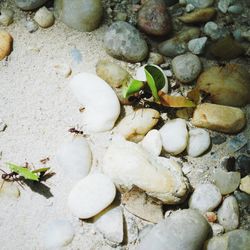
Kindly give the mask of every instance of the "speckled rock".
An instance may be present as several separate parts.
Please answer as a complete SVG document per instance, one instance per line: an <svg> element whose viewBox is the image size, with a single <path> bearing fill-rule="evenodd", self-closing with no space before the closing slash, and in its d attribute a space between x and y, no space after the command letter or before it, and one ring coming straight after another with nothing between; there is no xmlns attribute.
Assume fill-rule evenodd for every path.
<svg viewBox="0 0 250 250"><path fill-rule="evenodd" d="M202 69L200 58L193 54L188 52L189 53L183 54L185 55L180 55L174 58L172 62L172 65L174 73L177 79L183 83L189 83L196 79L200 73Z"/></svg>
<svg viewBox="0 0 250 250"><path fill-rule="evenodd" d="M49 0L15 0L17 6L22 9L25 10L32 10L37 8L41 6Z"/></svg>
<svg viewBox="0 0 250 250"><path fill-rule="evenodd" d="M190 40L188 44L188 49L194 54L198 54L196 55L203 53L207 40L207 37L200 37L202 38L198 38Z"/></svg>
<svg viewBox="0 0 250 250"><path fill-rule="evenodd" d="M2 60L6 57L11 53L13 40L12 36L7 32L2 30L0 30L0 61Z"/></svg>
<svg viewBox="0 0 250 250"><path fill-rule="evenodd" d="M136 249L139 250L184 250L195 250L202 249L203 243L208 237L210 231L210 227L204 217L197 212L191 209L184 210L179 210L174 212L168 217L164 220L159 223L144 237L139 245Z"/></svg>
<svg viewBox="0 0 250 250"><path fill-rule="evenodd" d="M242 110L238 108L230 107L219 105L207 103L205 103L197 106L196 110L194 112L192 120L192 124L198 127L201 127L206 128L220 132L229 133L237 133L242 130L246 123L246 120L245 115Z"/></svg>
<svg viewBox="0 0 250 250"><path fill-rule="evenodd" d="M0 24L6 26L10 25L13 21L14 13L11 9L1 9L0 12Z"/></svg>
<svg viewBox="0 0 250 250"><path fill-rule="evenodd" d="M43 28L47 28L53 25L54 23L54 17L53 13L46 8L47 7L43 7L39 9L36 13L34 17L34 19L38 24L39 26Z"/></svg>
<svg viewBox="0 0 250 250"><path fill-rule="evenodd" d="M171 30L171 19L168 13L167 6L164 0L147 0L143 5L138 14L138 26L141 30L150 35L160 36L167 35Z"/></svg>
<svg viewBox="0 0 250 250"><path fill-rule="evenodd" d="M138 62L143 60L147 57L148 53L148 47L146 42L141 36L138 30L134 27L128 23L121 21L119 21L112 24L109 28L104 37L104 46L107 53L116 58L119 59L131 62Z"/></svg>
<svg viewBox="0 0 250 250"><path fill-rule="evenodd" d="M94 30L99 27L100 24L102 19L103 14L103 10L101 0L76 0L72 1L64 0L55 0L55 4L54 2L56 17L57 17L63 22L70 27L80 31L87 32L93 31Z"/></svg>

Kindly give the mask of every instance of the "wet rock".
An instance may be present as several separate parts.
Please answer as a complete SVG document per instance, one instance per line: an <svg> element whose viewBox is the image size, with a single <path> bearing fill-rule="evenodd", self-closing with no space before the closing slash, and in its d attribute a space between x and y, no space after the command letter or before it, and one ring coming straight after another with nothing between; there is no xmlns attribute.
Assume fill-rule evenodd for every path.
<svg viewBox="0 0 250 250"><path fill-rule="evenodd" d="M134 187L129 191L122 195L122 202L124 206L129 212L142 219L153 223L157 223L163 219L163 214L162 205L155 202L150 198L141 190L138 188Z"/></svg>
<svg viewBox="0 0 250 250"><path fill-rule="evenodd" d="M171 21L171 19L168 13L167 6L164 0L147 0L143 5L138 14L138 27L143 31L149 35L162 36L169 34L172 28Z"/></svg>
<svg viewBox="0 0 250 250"><path fill-rule="evenodd" d="M43 28L47 28L53 25L54 23L54 17L53 13L46 8L47 7L43 7L39 9L36 13L34 17L34 19L38 24L39 26Z"/></svg>
<svg viewBox="0 0 250 250"><path fill-rule="evenodd" d="M202 154L209 148L210 144L210 137L208 132L202 129L196 128L195 129L191 129L189 132L189 139L187 147L187 152L189 156L196 157L200 156Z"/></svg>
<svg viewBox="0 0 250 250"><path fill-rule="evenodd" d="M125 84L126 85L132 77L127 71L117 64L106 60L101 60L97 63L96 67L96 71L97 75L103 79L105 81L110 84L111 87L116 88L120 87Z"/></svg>
<svg viewBox="0 0 250 250"><path fill-rule="evenodd" d="M197 81L197 88L200 90L209 94L209 100L214 103L223 105L234 106L239 107L244 106L248 103L250 103L250 81L249 83L250 76L246 69L240 65L234 64L226 64L224 67L214 66L208 69L202 73L199 77Z"/></svg>
<svg viewBox="0 0 250 250"><path fill-rule="evenodd" d="M87 219L92 217L96 215L110 205L114 199L116 194L116 190L114 185L110 178L103 174L98 173L94 173L84 178L75 185L71 191L68 198L68 205L72 213L79 218L83 219Z"/></svg>
<svg viewBox="0 0 250 250"><path fill-rule="evenodd" d="M240 190L248 194L250 194L250 175L249 175L245 176L245 177L241 179L240 185L239 189L240 187Z"/></svg>
<svg viewBox="0 0 250 250"><path fill-rule="evenodd" d="M222 197L220 191L215 185L208 183L206 184L202 184L198 185L191 196L189 200L189 207L193 209L197 209L199 212L204 213L208 211L212 211L220 204Z"/></svg>
<svg viewBox="0 0 250 250"><path fill-rule="evenodd" d="M174 37L159 44L158 48L160 53L163 55L171 57L174 57L181 54L185 53L187 50L187 44L191 39L198 38L200 34L200 30L197 28L190 28L187 30L183 31L179 33Z"/></svg>
<svg viewBox="0 0 250 250"><path fill-rule="evenodd" d="M212 40L216 40L220 38L221 36L221 32L218 26L215 22L210 21L206 23L204 27L204 33L212 39Z"/></svg>
<svg viewBox="0 0 250 250"><path fill-rule="evenodd" d="M148 62L146 63L151 64L159 65L163 63L164 63L164 58L161 54L152 52L150 52L149 55Z"/></svg>
<svg viewBox="0 0 250 250"><path fill-rule="evenodd" d="M188 4L192 4L194 7L199 8L203 8L210 7L212 4L213 6L214 0L201 0L203 1L197 0L186 0L187 5Z"/></svg>
<svg viewBox="0 0 250 250"><path fill-rule="evenodd" d="M25 10L33 10L41 6L49 0L15 0L17 6L22 9Z"/></svg>
<svg viewBox="0 0 250 250"><path fill-rule="evenodd" d="M49 222L44 229L44 231L42 234L41 241L46 249L57 249L66 246L71 243L72 240L74 236L74 230L72 226L68 221L64 220L56 220Z"/></svg>
<svg viewBox="0 0 250 250"><path fill-rule="evenodd" d="M250 243L250 232L246 230L238 229L240 230L235 230L224 234L224 235L211 238L207 243L205 247L205 250L219 250L217 249L224 250L248 250Z"/></svg>
<svg viewBox="0 0 250 250"><path fill-rule="evenodd" d="M13 40L12 36L7 32L2 30L0 30L0 61L2 60L6 57L11 53Z"/></svg>
<svg viewBox="0 0 250 250"><path fill-rule="evenodd" d="M210 20L215 16L216 12L217 11L213 8L205 8L203 9L199 9L192 12L184 15L185 16L178 17L180 18L178 19L187 24L192 24L197 23L206 22Z"/></svg>
<svg viewBox="0 0 250 250"><path fill-rule="evenodd" d="M148 53L148 47L146 42L141 36L138 30L128 23L121 21L113 23L105 34L104 41L104 46L108 54L118 59L119 59L131 62L138 62L143 60L147 57Z"/></svg>
<svg viewBox="0 0 250 250"><path fill-rule="evenodd" d="M158 249L171 250L175 249L176 250L194 250L201 249L205 240L206 240L210 231L210 226L203 217L197 212L191 209L189 209L176 211L164 220L156 225L142 240L137 249L138 250L153 250Z"/></svg>
<svg viewBox="0 0 250 250"><path fill-rule="evenodd" d="M194 54L198 55L202 53L203 53L207 40L207 37L200 37L202 38L198 38L190 40L188 44L188 49Z"/></svg>
<svg viewBox="0 0 250 250"><path fill-rule="evenodd" d="M188 141L188 133L185 120L178 118L177 119L171 120L166 122L164 126L160 129L160 131L163 147L165 151L174 155L176 155L184 151L187 145Z"/></svg>
<svg viewBox="0 0 250 250"><path fill-rule="evenodd" d="M187 180L183 175L180 166L175 161L160 157L154 157L135 143L127 141L123 137L113 138L112 142L105 154L103 161L103 172L112 178L119 189L126 190L130 190L134 185L145 191L148 195L153 197L166 204L175 204L181 202L187 194L189 186Z"/></svg>
<svg viewBox="0 0 250 250"><path fill-rule="evenodd" d="M33 33L38 30L39 26L36 22L32 20L28 20L27 22L26 20L25 26L29 33Z"/></svg>
<svg viewBox="0 0 250 250"><path fill-rule="evenodd" d="M215 184L219 189L222 195L228 194L234 192L238 187L240 183L240 173L236 172L227 172L221 169L215 169L214 173L213 174L213 179Z"/></svg>
<svg viewBox="0 0 250 250"><path fill-rule="evenodd" d="M102 19L103 14L103 10L101 1L99 0L76 0L72 1L64 0L55 0L54 4L56 16L57 17L68 26L77 30L85 32L89 32L94 30L99 27L100 24Z"/></svg>
<svg viewBox="0 0 250 250"><path fill-rule="evenodd" d="M250 174L250 157L246 155L239 155L236 160L236 171L239 171L241 173L241 177L245 177L245 176Z"/></svg>
<svg viewBox="0 0 250 250"><path fill-rule="evenodd" d="M172 63L173 71L177 79L181 81L183 83L189 83L196 79L200 73L202 69L202 66L199 57L189 52L183 55L180 55L176 57L172 60Z"/></svg>
<svg viewBox="0 0 250 250"><path fill-rule="evenodd" d="M209 48L210 53L216 58L220 59L221 60L228 60L236 58L243 54L244 54L244 50L241 45L229 36L227 36L227 37L219 39L216 43L212 44Z"/></svg>
<svg viewBox="0 0 250 250"><path fill-rule="evenodd" d="M219 145L225 142L227 139L225 136L221 135L216 135L211 138L213 144L218 145Z"/></svg>
<svg viewBox="0 0 250 250"><path fill-rule="evenodd" d="M158 122L160 116L159 112L153 109L138 109L138 110L124 117L120 122L116 128L116 132L124 137L125 139L137 142L143 139L144 135L154 127Z"/></svg>
<svg viewBox="0 0 250 250"><path fill-rule="evenodd" d="M207 103L203 103L203 104L198 105L195 111L194 112L192 120L192 124L198 127L201 127L213 130L220 132L229 133L236 133L240 131L244 127L246 123L246 119L244 113L238 108L230 107L219 105Z"/></svg>
<svg viewBox="0 0 250 250"><path fill-rule="evenodd" d="M123 215L122 208L120 207L110 207L112 208L108 208L105 210L100 214L95 222L95 226L97 230L101 232L106 239L114 243L120 244L123 240L124 236L123 227Z"/></svg>
<svg viewBox="0 0 250 250"><path fill-rule="evenodd" d="M20 192L17 186L16 185L16 184L2 180L1 178L0 180L0 199L5 198L12 198L16 199L20 196Z"/></svg>
<svg viewBox="0 0 250 250"><path fill-rule="evenodd" d="M0 12L0 24L6 26L10 25L13 21L14 13L12 10L8 9L1 9Z"/></svg>
<svg viewBox="0 0 250 250"><path fill-rule="evenodd" d="M237 201L235 197L234 196L233 196L226 197L221 206L218 210L217 214L219 223L223 226L226 232L229 231L231 231L237 228L239 224L239 209Z"/></svg>

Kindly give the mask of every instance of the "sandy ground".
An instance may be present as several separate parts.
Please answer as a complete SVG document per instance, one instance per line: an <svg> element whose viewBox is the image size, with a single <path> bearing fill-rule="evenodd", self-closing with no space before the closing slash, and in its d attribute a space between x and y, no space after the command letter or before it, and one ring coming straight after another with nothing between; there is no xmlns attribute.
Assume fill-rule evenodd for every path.
<svg viewBox="0 0 250 250"><path fill-rule="evenodd" d="M72 216L66 204L68 194L74 183L61 174L60 169L55 160L55 153L59 145L72 136L66 131L71 127L83 124L82 114L78 111L80 107L68 87L69 79L56 74L53 66L64 62L72 67L72 76L79 72L95 72L95 65L99 59L108 57L102 46L102 36L107 27L104 25L96 31L89 33L81 33L73 30L58 22L49 29L40 29L31 35L24 26L27 13L15 9L15 20L13 24L5 28L14 38L14 48L7 61L0 61L0 116L8 126L5 132L0 133L0 151L2 155L0 165L3 169L6 161L21 164L26 162L33 163L36 168L41 166L40 159L47 157L51 159L48 164L57 173L54 177L48 180L47 184L51 189L53 196L48 199L32 191L27 187L21 190L20 199L8 199L0 200L0 226L1 250L25 250L43 249L41 242L41 233L43 226L53 219L67 218L74 226L76 233L72 243L64 249L81 249L85 250L110 249L100 234L95 233L91 224L80 221ZM218 158L207 154L203 159L204 164L199 160L194 161L191 167L190 181L193 185L208 178L209 174L209 167L214 168L218 163ZM90 144L94 152L93 169L101 159L111 133L104 134L91 136ZM71 50L76 47L81 53L82 60L79 64L72 59ZM132 225L136 224L139 228L143 225L138 219L130 215L129 219ZM9 6L13 6L13 1L9 1ZM133 244L130 244L129 249L134 249ZM215 145L213 151L218 151Z"/></svg>

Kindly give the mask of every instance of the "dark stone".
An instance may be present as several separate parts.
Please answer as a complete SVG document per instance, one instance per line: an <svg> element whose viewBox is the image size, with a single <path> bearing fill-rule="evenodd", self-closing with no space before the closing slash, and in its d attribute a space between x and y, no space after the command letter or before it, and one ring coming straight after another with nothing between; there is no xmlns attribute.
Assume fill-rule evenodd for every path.
<svg viewBox="0 0 250 250"><path fill-rule="evenodd" d="M219 145L225 142L227 139L224 135L217 135L211 138L212 139L212 143L216 145Z"/></svg>
<svg viewBox="0 0 250 250"><path fill-rule="evenodd" d="M235 171L235 161L236 161L234 157L226 157L228 158L224 158L221 163L221 166L229 172L234 171Z"/></svg>
<svg viewBox="0 0 250 250"><path fill-rule="evenodd" d="M236 167L235 169L241 173L241 176L242 178L245 177L245 176L250 174L250 157L245 155L241 155L237 157L236 162Z"/></svg>

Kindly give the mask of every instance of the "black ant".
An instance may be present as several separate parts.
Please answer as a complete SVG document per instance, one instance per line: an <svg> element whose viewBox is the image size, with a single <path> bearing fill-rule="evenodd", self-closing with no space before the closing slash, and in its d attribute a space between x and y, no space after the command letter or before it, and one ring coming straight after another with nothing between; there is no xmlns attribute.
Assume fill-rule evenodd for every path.
<svg viewBox="0 0 250 250"><path fill-rule="evenodd" d="M73 127L69 129L68 132L78 135L83 135L84 133L84 132Z"/></svg>
<svg viewBox="0 0 250 250"><path fill-rule="evenodd" d="M1 171L4 173L1 175L2 180L4 180L1 185L0 189L0 191L3 186L4 184L4 181L11 182L16 182L23 188L22 180L21 179L18 173L14 172L12 172L8 173L1 169L0 170Z"/></svg>
<svg viewBox="0 0 250 250"><path fill-rule="evenodd" d="M138 94L134 95L129 97L128 100L133 108L140 108L141 106L145 108L149 108L149 105L146 105L146 100L144 99L148 99L153 96L152 95L152 94L144 90L140 90Z"/></svg>
<svg viewBox="0 0 250 250"><path fill-rule="evenodd" d="M45 158L40 160L40 162L43 164L45 164L51 159L48 157Z"/></svg>

